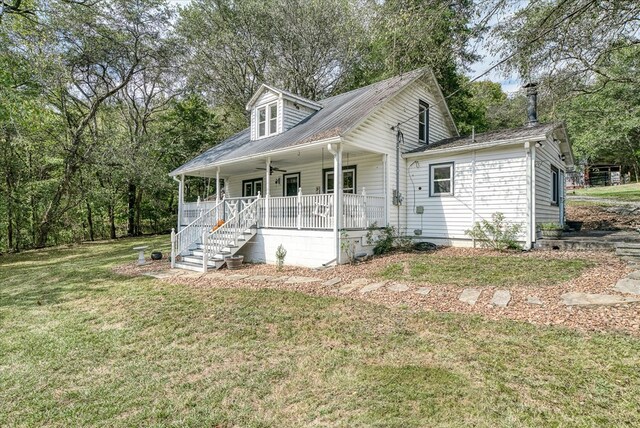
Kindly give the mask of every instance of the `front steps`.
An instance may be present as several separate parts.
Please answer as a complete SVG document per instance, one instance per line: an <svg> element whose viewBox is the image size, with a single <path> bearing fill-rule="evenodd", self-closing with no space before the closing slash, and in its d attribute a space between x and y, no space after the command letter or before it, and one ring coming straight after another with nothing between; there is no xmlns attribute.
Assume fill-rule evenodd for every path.
<svg viewBox="0 0 640 428"><path fill-rule="evenodd" d="M251 239L257 234L257 227L251 227L243 232L235 241L232 245L228 245L213 257L208 260L207 269L219 269L225 265L225 257L234 255ZM200 272L204 271L203 265L204 249L204 244L198 241L188 253L178 257L179 261L176 261L174 267L176 268Z"/></svg>
<svg viewBox="0 0 640 428"><path fill-rule="evenodd" d="M617 255L622 259L636 264L640 264L640 243L621 242L616 244L615 250Z"/></svg>

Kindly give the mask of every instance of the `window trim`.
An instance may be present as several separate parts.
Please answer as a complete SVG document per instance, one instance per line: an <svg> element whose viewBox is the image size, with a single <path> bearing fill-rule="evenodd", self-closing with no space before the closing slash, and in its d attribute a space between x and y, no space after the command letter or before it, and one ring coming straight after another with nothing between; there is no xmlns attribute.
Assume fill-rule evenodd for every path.
<svg viewBox="0 0 640 428"><path fill-rule="evenodd" d="M559 206L560 192L560 178L559 169L553 165L551 165L551 193L550 197L552 206ZM555 174L555 180L553 179Z"/></svg>
<svg viewBox="0 0 640 428"><path fill-rule="evenodd" d="M425 101L419 100L418 126L418 142L422 144L428 144L429 142L430 121L429 120L430 115L429 114L430 108L429 104ZM419 136L422 131L425 137L422 140ZM424 113L424 120L421 124L422 117Z"/></svg>
<svg viewBox="0 0 640 428"><path fill-rule="evenodd" d="M274 135L278 133L278 123L279 115L278 100L273 102L256 107L256 133L257 139L261 138L265 138ZM264 124L265 134L260 134L260 124ZM264 121L260 121L260 112L264 109ZM275 121L275 131L271 133L271 125L272 121ZM276 106L275 107L275 115L273 118L271 115L272 107Z"/></svg>
<svg viewBox="0 0 640 428"><path fill-rule="evenodd" d="M333 173L334 168L326 168L322 170L322 185L323 193L328 194L333 194L333 191L329 192L327 188L327 182L326 178L329 173ZM353 194L357 194L357 165L345 166L343 164L342 171L343 175L346 170L353 170L354 175L353 186ZM335 183L335 177L334 180Z"/></svg>
<svg viewBox="0 0 640 428"><path fill-rule="evenodd" d="M454 176L455 170L455 162L445 162L441 163L429 164L429 197L441 197L454 196L454 192L455 188L454 186L455 182ZM447 193L434 193L434 169L439 167L443 167L447 165L450 169L450 176L449 180L451 184L450 187L451 191ZM444 181L443 179L438 181Z"/></svg>
<svg viewBox="0 0 640 428"><path fill-rule="evenodd" d="M297 188L298 190L301 186L301 175L300 171L295 173L291 173L283 174L282 179L282 193L286 198L286 188L287 184L286 181L288 177L292 177L293 176L297 177ZM297 190L296 193L297 195Z"/></svg>
<svg viewBox="0 0 640 428"><path fill-rule="evenodd" d="M244 180L242 182L242 197L253 197L251 196L247 196L245 191L246 189L245 187L247 183L251 183L252 185L252 189L256 188L255 187L255 182L260 182L261 184L261 188L260 192L263 197L262 192L264 189L264 179L263 177L259 177L257 178L250 179ZM256 195L252 195L257 197L257 192L256 191Z"/></svg>

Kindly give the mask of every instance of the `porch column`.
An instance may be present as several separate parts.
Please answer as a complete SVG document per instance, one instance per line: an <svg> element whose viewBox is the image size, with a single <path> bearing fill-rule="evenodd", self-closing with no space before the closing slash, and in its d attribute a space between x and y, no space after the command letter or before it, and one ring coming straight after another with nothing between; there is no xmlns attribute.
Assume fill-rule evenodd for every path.
<svg viewBox="0 0 640 428"><path fill-rule="evenodd" d="M270 192L270 176L271 158L267 156L266 165L266 169L265 173L266 177L265 184L265 198L264 202L265 212L265 219L264 224L266 228L269 228L269 223L270 212L269 208Z"/></svg>
<svg viewBox="0 0 640 428"><path fill-rule="evenodd" d="M336 264L340 264L341 260L341 255L340 234L342 227L342 215L343 211L342 207L343 201L342 195L343 195L342 159L342 146L338 144L335 150L333 144L328 144L328 151L333 154L334 158L334 226L333 230L335 235Z"/></svg>
<svg viewBox="0 0 640 428"><path fill-rule="evenodd" d="M219 166L216 170L215 187L216 185L216 198L215 202L217 207L220 201L220 169ZM215 222L216 224L219 219L219 210L220 209L216 208L215 218Z"/></svg>
<svg viewBox="0 0 640 428"><path fill-rule="evenodd" d="M181 231L183 214L184 196L184 175L181 175L180 178L179 183L178 206L178 210L177 231L179 232Z"/></svg>

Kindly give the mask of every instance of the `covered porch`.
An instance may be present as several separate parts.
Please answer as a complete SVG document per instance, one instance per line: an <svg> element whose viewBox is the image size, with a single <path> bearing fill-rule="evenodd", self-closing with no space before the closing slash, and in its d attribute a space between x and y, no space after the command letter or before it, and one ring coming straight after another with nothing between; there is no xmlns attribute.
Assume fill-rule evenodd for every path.
<svg viewBox="0 0 640 428"><path fill-rule="evenodd" d="M201 177L210 183L208 192L192 202L184 202L184 174L178 178L180 188L179 197L178 232L215 207L215 221L229 219L249 201L259 199L257 224L258 228L302 230L362 230L372 227L385 227L388 222L388 200L386 179L388 168L386 155L352 148L348 150L340 144L324 144L255 158L209 166L188 173L189 176ZM342 170L342 180L335 180L335 170Z"/></svg>

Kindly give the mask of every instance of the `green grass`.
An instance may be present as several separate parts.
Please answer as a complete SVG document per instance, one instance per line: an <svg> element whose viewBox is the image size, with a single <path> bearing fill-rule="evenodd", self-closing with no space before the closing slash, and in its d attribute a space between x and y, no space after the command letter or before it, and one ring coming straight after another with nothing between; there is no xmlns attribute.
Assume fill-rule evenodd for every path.
<svg viewBox="0 0 640 428"><path fill-rule="evenodd" d="M474 426L478 427L549 426L639 426L638 392L640 388L640 339L618 334L585 335L563 329L538 327L522 323L489 321L476 316L410 312L347 299L313 297L298 293L267 290L215 289L163 283L147 278L127 278L111 273L111 266L136 259L131 247L144 243L156 247L168 241L168 236L0 256L0 426L144 426L295 427L320 426L373 427Z"/></svg>
<svg viewBox="0 0 640 428"><path fill-rule="evenodd" d="M570 192L578 196L587 196L624 201L640 201L640 183L633 183L624 185L596 187L585 189L578 189Z"/></svg>
<svg viewBox="0 0 640 428"><path fill-rule="evenodd" d="M520 257L508 254L496 256L441 256L436 253L413 257L406 264L400 263L393 263L386 266L379 272L380 276L390 280L402 280L416 282L427 282L433 284L468 286L501 286L523 284L544 286L560 283L577 277L587 268L593 266L591 262L581 259L562 260L558 259L544 259L532 257Z"/></svg>

